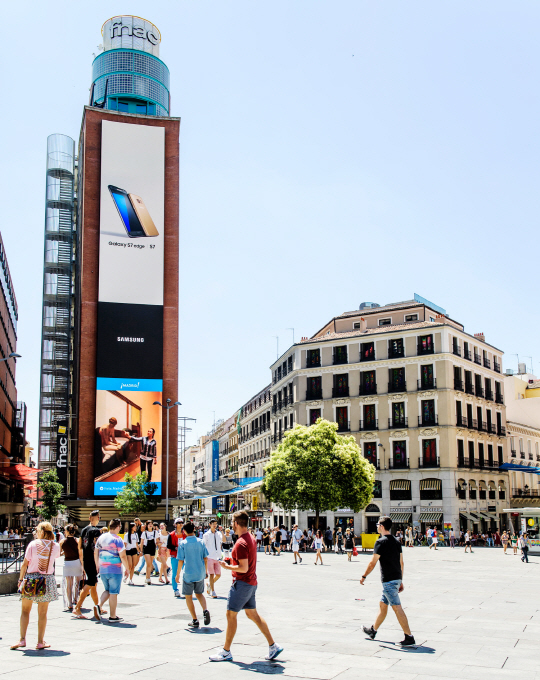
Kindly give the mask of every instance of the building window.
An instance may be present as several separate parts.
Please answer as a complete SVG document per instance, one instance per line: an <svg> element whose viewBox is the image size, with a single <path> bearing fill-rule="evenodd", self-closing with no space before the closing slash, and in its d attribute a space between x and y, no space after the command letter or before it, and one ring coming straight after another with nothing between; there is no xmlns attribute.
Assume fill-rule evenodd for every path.
<svg viewBox="0 0 540 680"><path fill-rule="evenodd" d="M386 318L384 319L379 319L379 326L382 326L391 325L392 321L391 318Z"/></svg>
<svg viewBox="0 0 540 680"><path fill-rule="evenodd" d="M407 425L405 414L405 402L393 402L391 406L391 421L389 424L390 427L406 427Z"/></svg>
<svg viewBox="0 0 540 680"><path fill-rule="evenodd" d="M389 370L389 382L388 391L393 392L406 391L405 368L393 368Z"/></svg>
<svg viewBox="0 0 540 680"><path fill-rule="evenodd" d="M392 467L397 468L404 468L408 467L408 464L406 450L406 441L393 441L393 452Z"/></svg>
<svg viewBox="0 0 540 680"><path fill-rule="evenodd" d="M411 484L410 480L390 480L390 500L412 500L411 489Z"/></svg>
<svg viewBox="0 0 540 680"><path fill-rule="evenodd" d="M310 409L309 414L310 412L310 425L311 425L315 424L317 420L321 417L321 409Z"/></svg>
<svg viewBox="0 0 540 680"><path fill-rule="evenodd" d="M290 373L293 369L293 355L290 355L287 360L288 370Z"/></svg>
<svg viewBox="0 0 540 680"><path fill-rule="evenodd" d="M354 322L353 324L353 328L354 330L358 330L362 327L361 326L360 322Z"/></svg>
<svg viewBox="0 0 540 680"><path fill-rule="evenodd" d="M382 484L380 480L376 480L374 483L373 490L373 497L376 498L382 498Z"/></svg>
<svg viewBox="0 0 540 680"><path fill-rule="evenodd" d="M424 426L437 424L437 420L435 412L435 401L432 399L428 400L422 400L421 405L421 424Z"/></svg>
<svg viewBox="0 0 540 680"><path fill-rule="evenodd" d="M377 393L376 376L375 371L365 371L360 373L360 395L368 395Z"/></svg>
<svg viewBox="0 0 540 680"><path fill-rule="evenodd" d="M124 112L128 112L129 110L129 104L126 102L124 102L118 101L118 111Z"/></svg>
<svg viewBox="0 0 540 680"><path fill-rule="evenodd" d="M433 388L435 384L433 374L433 364L427 365L421 365L421 372L420 389L428 389Z"/></svg>
<svg viewBox="0 0 540 680"><path fill-rule="evenodd" d="M376 442L369 442L364 444L364 457L377 468L377 446Z"/></svg>
<svg viewBox="0 0 540 680"><path fill-rule="evenodd" d="M348 415L348 407L347 406L343 407L336 407L336 421L338 425L338 432L345 432L350 430L349 426Z"/></svg>
<svg viewBox="0 0 540 680"><path fill-rule="evenodd" d="M374 404L369 405L364 405L363 410L363 415L364 417L362 425L362 429L377 429L376 408Z"/></svg>
<svg viewBox="0 0 540 680"><path fill-rule="evenodd" d="M348 362L347 351L347 346L339 346L334 348L333 361L334 365L345 364Z"/></svg>
<svg viewBox="0 0 540 680"><path fill-rule="evenodd" d="M314 349L308 349L306 359L306 368L315 367L321 367L321 363L320 348Z"/></svg>
<svg viewBox="0 0 540 680"><path fill-rule="evenodd" d="M417 354L420 355L430 354L434 353L433 339L433 335L429 334L431 335L426 335L418 336L417 345Z"/></svg>
<svg viewBox="0 0 540 680"><path fill-rule="evenodd" d="M322 397L322 376L316 376L314 377L307 377L307 385L306 400L321 399Z"/></svg>
<svg viewBox="0 0 540 680"><path fill-rule="evenodd" d="M404 357L404 342L402 338L391 340L388 343L388 352L389 358L399 358Z"/></svg>
<svg viewBox="0 0 540 680"><path fill-rule="evenodd" d="M413 322L418 320L418 315L416 314L411 314L409 315L405 315L405 322Z"/></svg>
<svg viewBox="0 0 540 680"><path fill-rule="evenodd" d="M458 466L463 466L464 464L464 441L460 439L457 440L458 458Z"/></svg>
<svg viewBox="0 0 540 680"><path fill-rule="evenodd" d="M420 500L442 500L443 497L442 492L442 486L441 479L424 479L420 480Z"/></svg>
<svg viewBox="0 0 540 680"><path fill-rule="evenodd" d="M348 374L346 373L344 374L334 374L333 379L334 383L333 392L333 398L342 397L349 397L349 391Z"/></svg>
<svg viewBox="0 0 540 680"><path fill-rule="evenodd" d="M374 342L370 342L368 343L361 343L360 361L371 361L375 359L375 351Z"/></svg>

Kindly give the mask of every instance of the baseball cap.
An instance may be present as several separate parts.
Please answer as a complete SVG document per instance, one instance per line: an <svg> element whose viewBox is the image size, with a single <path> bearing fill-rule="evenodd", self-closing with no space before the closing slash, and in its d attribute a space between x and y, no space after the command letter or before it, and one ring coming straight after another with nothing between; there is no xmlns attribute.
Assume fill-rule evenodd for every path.
<svg viewBox="0 0 540 680"><path fill-rule="evenodd" d="M177 524L184 524L184 520L181 518L179 517L175 519L174 522L175 526Z"/></svg>

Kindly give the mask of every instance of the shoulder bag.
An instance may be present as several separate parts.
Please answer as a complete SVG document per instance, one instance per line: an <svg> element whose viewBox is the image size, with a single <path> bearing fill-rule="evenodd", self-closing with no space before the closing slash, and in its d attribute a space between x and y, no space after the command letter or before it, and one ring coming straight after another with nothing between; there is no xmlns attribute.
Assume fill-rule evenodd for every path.
<svg viewBox="0 0 540 680"><path fill-rule="evenodd" d="M45 595L47 590L47 574L52 551L53 541L51 541L46 569L45 570L46 574L31 578L25 577L22 581L18 589L18 592L25 597L40 597Z"/></svg>

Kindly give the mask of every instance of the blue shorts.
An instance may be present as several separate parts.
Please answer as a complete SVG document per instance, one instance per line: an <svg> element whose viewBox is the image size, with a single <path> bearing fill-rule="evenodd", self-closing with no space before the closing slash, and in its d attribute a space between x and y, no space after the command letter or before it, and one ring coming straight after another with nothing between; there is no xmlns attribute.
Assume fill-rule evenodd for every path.
<svg viewBox="0 0 540 680"><path fill-rule="evenodd" d="M394 606L401 604L399 594L399 589L403 580L391 580L393 581L383 582L383 593L380 601L387 605Z"/></svg>
<svg viewBox="0 0 540 680"><path fill-rule="evenodd" d="M117 595L120 593L120 589L122 581L122 574L114 573L116 574L104 574L100 572L102 584L103 584L105 591L112 595Z"/></svg>
<svg viewBox="0 0 540 680"><path fill-rule="evenodd" d="M227 610L237 612L239 612L244 609L256 609L256 604L255 595L257 587L256 585L250 585L243 581L235 581L232 585L228 595Z"/></svg>

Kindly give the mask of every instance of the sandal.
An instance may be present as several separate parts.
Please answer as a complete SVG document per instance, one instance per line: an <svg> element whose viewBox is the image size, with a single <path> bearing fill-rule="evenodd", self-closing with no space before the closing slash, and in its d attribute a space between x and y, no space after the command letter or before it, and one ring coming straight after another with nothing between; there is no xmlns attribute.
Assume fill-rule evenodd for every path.
<svg viewBox="0 0 540 680"><path fill-rule="evenodd" d="M44 641L42 643L38 643L36 646L36 649L39 650L49 648L52 646Z"/></svg>
<svg viewBox="0 0 540 680"><path fill-rule="evenodd" d="M26 640L27 639L23 638L16 644L11 646L10 649L13 650L23 647L26 647Z"/></svg>
<svg viewBox="0 0 540 680"><path fill-rule="evenodd" d="M77 614L73 617L76 619L82 619L87 620L87 617L81 613L82 614Z"/></svg>

